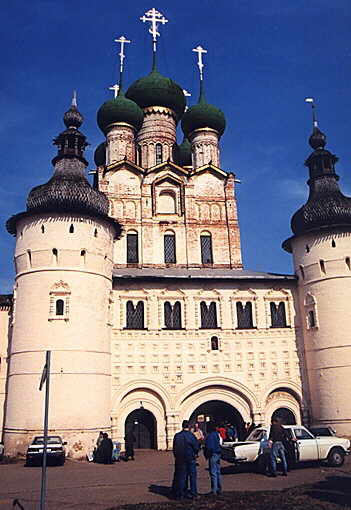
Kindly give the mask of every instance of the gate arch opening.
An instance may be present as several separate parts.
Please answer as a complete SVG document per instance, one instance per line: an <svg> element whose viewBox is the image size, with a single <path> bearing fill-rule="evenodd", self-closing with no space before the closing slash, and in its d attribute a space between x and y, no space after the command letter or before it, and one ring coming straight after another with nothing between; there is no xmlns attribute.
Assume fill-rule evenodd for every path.
<svg viewBox="0 0 351 510"><path fill-rule="evenodd" d="M279 418L282 422L282 424L287 425L295 425L296 423L296 419L294 413L289 409L282 407L275 410L272 415L272 418Z"/></svg>
<svg viewBox="0 0 351 510"><path fill-rule="evenodd" d="M134 449L157 449L157 423L155 417L152 412L142 408L132 411L127 417L125 423L125 435L128 432L133 431L135 438Z"/></svg>
<svg viewBox="0 0 351 510"><path fill-rule="evenodd" d="M210 400L200 405L194 410L189 418L191 424L198 422L203 432L206 432L206 424L210 421L214 421L217 425L230 423L236 427L239 439L243 439L245 436L245 424L242 416L238 410L227 402L216 400Z"/></svg>

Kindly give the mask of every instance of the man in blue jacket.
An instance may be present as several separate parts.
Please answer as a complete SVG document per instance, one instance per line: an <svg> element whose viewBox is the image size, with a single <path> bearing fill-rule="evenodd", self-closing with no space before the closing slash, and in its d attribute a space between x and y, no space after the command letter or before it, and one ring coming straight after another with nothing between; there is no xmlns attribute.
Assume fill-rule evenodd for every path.
<svg viewBox="0 0 351 510"><path fill-rule="evenodd" d="M204 449L205 456L209 463L209 471L211 483L211 493L215 495L220 494L222 490L221 483L220 460L221 456L220 439L220 434L216 431L216 427L214 423L209 422L207 426L208 435L207 435L205 443L205 451Z"/></svg>
<svg viewBox="0 0 351 510"><path fill-rule="evenodd" d="M189 429L189 422L185 419L182 424L182 431L175 434L173 442L173 452L175 459L175 469L173 485L173 491L176 497L179 499L186 497L192 499L197 497L197 480L196 459L200 446L198 441ZM187 494L187 480L189 476L190 482L190 494Z"/></svg>

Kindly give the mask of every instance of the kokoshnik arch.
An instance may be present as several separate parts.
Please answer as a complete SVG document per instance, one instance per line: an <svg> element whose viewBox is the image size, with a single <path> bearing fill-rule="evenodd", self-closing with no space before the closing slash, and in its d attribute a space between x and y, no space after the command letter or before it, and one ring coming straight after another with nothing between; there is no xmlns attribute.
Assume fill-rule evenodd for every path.
<svg viewBox="0 0 351 510"><path fill-rule="evenodd" d="M16 237L14 294L1 297L1 362L0 374L1 422L7 455L23 454L33 435L41 433L43 413L42 394L37 390L46 350L52 350L52 400L49 430L66 438L70 455L82 458L92 446L100 429L112 433L112 438L123 442L126 428L137 427L137 445L162 449L171 448L173 436L184 418L197 419L199 415L233 420L240 427L245 421L268 422L274 412L295 423L332 424L341 434L351 434L351 404L345 383L350 374L351 350L349 336L348 304L351 293L351 200L341 193L335 171L336 156L325 149L326 139L315 118L309 142L313 150L305 163L308 168L310 193L306 203L292 218L293 235L282 244L294 257L294 275L256 272L243 267L235 190L236 178L230 170L220 168L220 140L226 124L223 112L206 100L203 75L205 49L196 47L200 76L199 102L187 109L183 88L159 71L156 59L158 29L168 21L152 8L141 20L152 23L153 61L151 72L124 89L123 78L126 38L120 37L120 83L112 88L116 96L98 109L97 122L105 137L95 152L96 170L92 187L85 177L85 137L79 129L83 121L75 96L64 118L66 129L55 138L58 154L53 160L54 174L47 183L33 188L27 199L27 210L8 219L7 230ZM175 129L180 121L185 138L178 146Z"/></svg>

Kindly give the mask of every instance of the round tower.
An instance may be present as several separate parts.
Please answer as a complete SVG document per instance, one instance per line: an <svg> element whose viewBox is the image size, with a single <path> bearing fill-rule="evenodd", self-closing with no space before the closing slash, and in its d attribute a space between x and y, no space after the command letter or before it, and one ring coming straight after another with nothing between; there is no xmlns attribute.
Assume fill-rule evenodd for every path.
<svg viewBox="0 0 351 510"><path fill-rule="evenodd" d="M313 151L305 163L309 170L308 184L310 189L308 201L292 216L291 227L294 235L283 243L283 249L293 253L295 271L298 276L298 291L307 380L304 381L306 393L310 400L310 422L314 425L332 425L339 434L351 434L351 401L347 385L351 372L351 346L349 340L351 325L351 318L349 307L351 292L351 198L345 197L339 189L338 178L334 168L338 158L325 149L326 137L319 129L315 119L313 131L309 141Z"/></svg>
<svg viewBox="0 0 351 510"><path fill-rule="evenodd" d="M7 230L16 237L15 260L16 277L14 294L13 333L10 345L8 391L4 431L6 454L13 456L25 452L33 436L43 434L44 393L38 390L47 350L51 350L51 371L49 421L49 433L62 436L68 443L68 453L74 457L85 457L100 430L110 431L111 387L109 316L110 296L112 285L112 253L113 241L120 236L121 226L108 217L108 201L104 194L92 188L84 174L87 162L83 156L87 138L78 130L83 120L74 100L71 107L64 117L66 128L54 141L58 148L58 155L53 159L54 175L48 182L32 189L27 200L27 210L10 218L7 223Z"/></svg>

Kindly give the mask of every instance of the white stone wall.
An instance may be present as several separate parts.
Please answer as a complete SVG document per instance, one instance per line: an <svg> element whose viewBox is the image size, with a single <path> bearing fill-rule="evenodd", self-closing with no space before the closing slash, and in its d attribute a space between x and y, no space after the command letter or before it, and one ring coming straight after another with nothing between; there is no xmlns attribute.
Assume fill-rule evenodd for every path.
<svg viewBox="0 0 351 510"><path fill-rule="evenodd" d="M52 368L49 425L50 432L61 435L68 443L69 454L76 457L85 457L100 430L110 430L110 338L109 333L112 262L112 228L107 222L65 214L47 216L24 218L18 222L17 239L15 255L16 277L14 298L13 329L8 385L8 400L4 432L6 454L13 455L23 453L33 436L42 433L43 419L44 393L37 391L44 363L46 350L52 350ZM55 303L57 299L63 299L65 306L64 315L56 315Z"/></svg>
<svg viewBox="0 0 351 510"><path fill-rule="evenodd" d="M123 442L125 421L130 412L142 406L153 413L157 422L158 448L164 449L170 447L174 432L179 429L182 419L188 418L199 405L210 400L221 400L234 406L241 414L244 421L267 422L276 408L283 407L290 409L299 424L304 406L301 389L301 360L297 346L299 333L293 281L288 287L266 283L247 285L232 281L190 282L149 282L145 280L114 281L113 329L111 346L112 354L112 405L113 437ZM145 330L126 330L126 304L128 300L145 302ZM171 302L180 301L182 310L182 330L165 330L163 306L166 300ZM200 304L201 300L217 302L218 330L200 329ZM252 301L253 307L254 329L237 330L236 301ZM270 328L270 309L268 304L272 301L286 303L288 328ZM211 336L217 336L219 340L219 351L211 350Z"/></svg>
<svg viewBox="0 0 351 510"><path fill-rule="evenodd" d="M11 307L7 306L0 306L0 431L2 431L3 422L4 418L4 409L6 394L7 364L7 352L8 348L11 329ZM0 437L1 439L1 432Z"/></svg>
<svg viewBox="0 0 351 510"><path fill-rule="evenodd" d="M351 345L350 341L351 319L349 302L351 293L351 234L346 230L339 229L339 231L330 231L325 233L304 235L292 240L295 270L299 277L299 300L309 386L305 388L311 404L311 420L316 424L332 425L339 433L350 434L351 428L351 402L348 389L348 382L351 376ZM310 325L308 319L309 312L314 312L315 326Z"/></svg>

